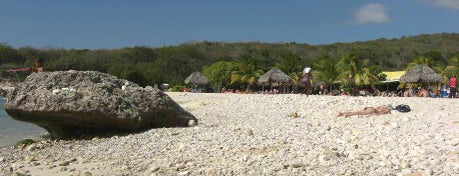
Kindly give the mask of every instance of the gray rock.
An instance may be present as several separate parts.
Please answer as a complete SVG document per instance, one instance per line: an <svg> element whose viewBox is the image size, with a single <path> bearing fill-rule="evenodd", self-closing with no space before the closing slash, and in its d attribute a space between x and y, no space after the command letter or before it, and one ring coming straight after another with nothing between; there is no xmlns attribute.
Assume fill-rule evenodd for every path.
<svg viewBox="0 0 459 176"><path fill-rule="evenodd" d="M197 119L191 114L182 108L167 95L158 89L149 87L145 88L140 87L136 84L126 80L118 79L114 76L94 71L60 71L56 72L46 72L34 73L27 77L25 81L20 83L8 94L5 110L14 119L32 123L42 127L48 131L51 137L60 138L78 137L90 134L102 134L122 132L138 132L153 128L187 126L192 119L196 124Z"/></svg>
<svg viewBox="0 0 459 176"><path fill-rule="evenodd" d="M14 89L14 87L0 87L0 96L5 97L10 93L8 92L12 92Z"/></svg>

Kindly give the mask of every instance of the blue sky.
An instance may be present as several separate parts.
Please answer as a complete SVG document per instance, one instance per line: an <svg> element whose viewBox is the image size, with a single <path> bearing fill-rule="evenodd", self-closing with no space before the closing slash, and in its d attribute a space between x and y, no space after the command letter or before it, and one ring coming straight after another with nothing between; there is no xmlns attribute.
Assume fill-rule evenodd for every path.
<svg viewBox="0 0 459 176"><path fill-rule="evenodd" d="M360 0L234 0L229 1L215 0L79 0L75 1L65 0L1 0L0 5L0 42L8 44L16 48L26 46L38 47L52 47L70 49L114 49L137 46L159 47L180 44L190 42L211 41L226 42L244 42L255 41L272 43L285 42L307 43L312 45L342 42L364 41L381 38L398 38L402 36L408 36L446 32L459 33L459 0L386 0L382 1Z"/></svg>

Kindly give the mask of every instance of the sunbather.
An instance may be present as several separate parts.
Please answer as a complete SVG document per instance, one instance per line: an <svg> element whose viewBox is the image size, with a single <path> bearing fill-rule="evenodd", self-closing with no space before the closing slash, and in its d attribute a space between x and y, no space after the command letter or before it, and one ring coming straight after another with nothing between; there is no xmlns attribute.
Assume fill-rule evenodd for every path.
<svg viewBox="0 0 459 176"><path fill-rule="evenodd" d="M392 108L387 106L380 106L375 108L373 107L366 107L362 110L361 111L349 112L339 112L337 116L336 114L336 117L340 117L342 116L347 117L357 115L369 115L367 116L376 115L386 114L390 113Z"/></svg>

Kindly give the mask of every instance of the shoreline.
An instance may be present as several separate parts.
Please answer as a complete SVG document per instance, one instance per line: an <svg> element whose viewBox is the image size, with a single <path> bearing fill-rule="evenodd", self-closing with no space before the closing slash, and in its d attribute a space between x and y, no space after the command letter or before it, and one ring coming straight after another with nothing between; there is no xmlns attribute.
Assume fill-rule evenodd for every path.
<svg viewBox="0 0 459 176"><path fill-rule="evenodd" d="M384 174L403 175L407 174L436 175L459 173L459 120L455 115L458 109L450 104L457 103L455 99L405 97L362 97L303 95L299 94L231 94L166 92L178 104L198 118L199 122L198 126L183 128L166 128L152 129L142 133L88 140L50 141L39 142L33 147L6 152L0 151L0 173L16 172L34 175L75 175L89 173L93 175L322 175L327 174L350 175L380 175ZM341 111L356 111L368 106L408 104L412 111L407 113L397 113L375 116L356 116L345 118L335 118L336 114ZM290 115L294 112L299 115L295 118Z"/></svg>
<svg viewBox="0 0 459 176"><path fill-rule="evenodd" d="M6 148L10 148L19 141L25 139L41 140L46 133L44 129L34 124L16 120L10 117L6 112L3 107L6 100L6 97L0 97L0 106L2 106L0 113L0 150Z"/></svg>

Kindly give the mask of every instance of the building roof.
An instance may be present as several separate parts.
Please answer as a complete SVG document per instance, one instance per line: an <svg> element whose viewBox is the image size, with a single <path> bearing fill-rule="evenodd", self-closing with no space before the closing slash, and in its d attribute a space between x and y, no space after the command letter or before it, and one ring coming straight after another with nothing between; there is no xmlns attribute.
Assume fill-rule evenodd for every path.
<svg viewBox="0 0 459 176"><path fill-rule="evenodd" d="M407 72L405 71L383 71L382 73L386 75L387 75L386 80L387 81L399 81L401 76L405 74Z"/></svg>

